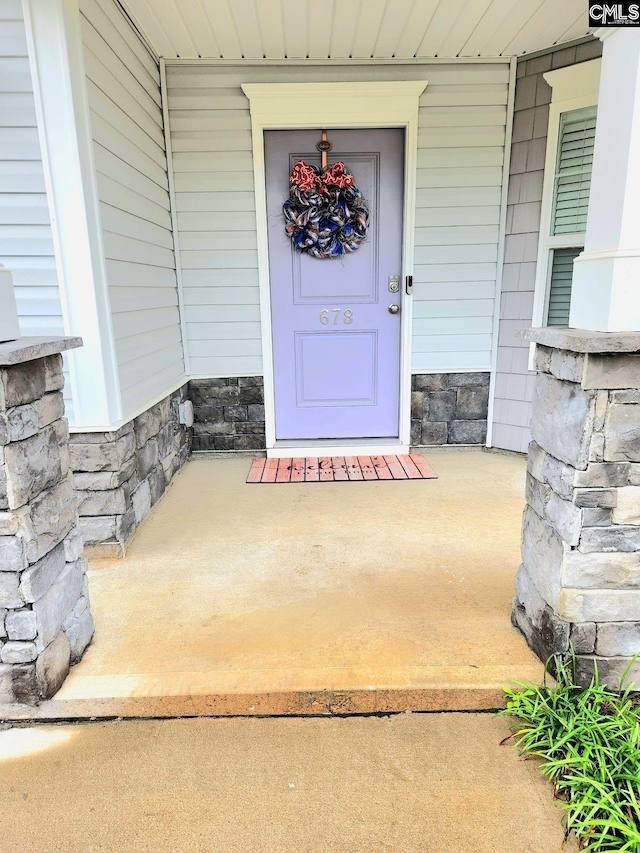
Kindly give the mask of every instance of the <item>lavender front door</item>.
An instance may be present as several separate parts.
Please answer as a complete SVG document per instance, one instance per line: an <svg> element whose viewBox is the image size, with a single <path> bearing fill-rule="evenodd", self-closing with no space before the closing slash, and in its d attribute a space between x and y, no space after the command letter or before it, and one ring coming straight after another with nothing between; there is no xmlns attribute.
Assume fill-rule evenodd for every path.
<svg viewBox="0 0 640 853"><path fill-rule="evenodd" d="M320 137L320 130L265 131L266 173L274 369L276 439L398 438L399 430L400 344L401 312L391 313L402 302L401 255L403 191L404 133L402 129L330 130L327 135L332 145L328 164L342 159L371 206L369 237L357 251L338 260L312 258L294 249L284 230L282 204L288 196L289 174L299 159L319 166L321 158L315 147ZM399 292L390 291L391 276L400 276Z"/></svg>

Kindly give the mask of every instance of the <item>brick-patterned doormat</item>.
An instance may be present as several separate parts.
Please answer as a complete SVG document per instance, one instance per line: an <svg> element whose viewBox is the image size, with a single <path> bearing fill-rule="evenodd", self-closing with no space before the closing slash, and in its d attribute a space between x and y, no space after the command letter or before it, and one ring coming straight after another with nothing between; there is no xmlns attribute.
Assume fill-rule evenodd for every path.
<svg viewBox="0 0 640 853"><path fill-rule="evenodd" d="M422 456L416 454L404 455L330 457L284 458L254 459L246 483L290 483L332 481L413 480L438 478L436 474Z"/></svg>

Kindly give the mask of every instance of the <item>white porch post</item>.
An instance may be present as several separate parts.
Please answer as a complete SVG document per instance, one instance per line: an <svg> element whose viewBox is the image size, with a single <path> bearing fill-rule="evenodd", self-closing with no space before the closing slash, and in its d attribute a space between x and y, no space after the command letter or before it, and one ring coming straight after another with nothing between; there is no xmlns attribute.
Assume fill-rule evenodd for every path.
<svg viewBox="0 0 640 853"><path fill-rule="evenodd" d="M121 418L121 402L105 265L87 97L78 0L23 0L24 12L41 150L51 219L63 314L66 334L83 337L84 347L69 354L71 387L74 406L74 426L89 430L108 427Z"/></svg>
<svg viewBox="0 0 640 853"><path fill-rule="evenodd" d="M598 113L585 245L585 249L575 261L569 324L574 328L604 331L623 331L640 330L640 33L634 28L609 28L598 33L604 42L598 104Z"/></svg>

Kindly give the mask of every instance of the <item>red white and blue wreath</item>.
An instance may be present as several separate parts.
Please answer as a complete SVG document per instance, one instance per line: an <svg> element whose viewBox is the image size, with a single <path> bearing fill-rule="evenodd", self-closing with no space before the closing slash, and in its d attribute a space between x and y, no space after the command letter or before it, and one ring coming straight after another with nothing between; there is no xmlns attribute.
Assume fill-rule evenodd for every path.
<svg viewBox="0 0 640 853"><path fill-rule="evenodd" d="M370 212L369 205L356 185L353 176L347 172L345 162L339 161L321 170L300 160L295 166L290 177L289 197L283 205L286 232L296 249L315 258L340 258L357 250L367 236Z"/></svg>

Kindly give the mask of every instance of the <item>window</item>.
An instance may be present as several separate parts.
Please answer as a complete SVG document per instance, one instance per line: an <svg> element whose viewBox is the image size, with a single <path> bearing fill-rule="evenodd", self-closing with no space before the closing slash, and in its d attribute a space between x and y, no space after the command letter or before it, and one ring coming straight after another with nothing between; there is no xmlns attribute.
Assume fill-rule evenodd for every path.
<svg viewBox="0 0 640 853"><path fill-rule="evenodd" d="M553 203L550 220L550 236L557 238L554 242L555 248L551 249L550 272L547 290L546 325L568 326L573 268L573 262L584 246L595 136L596 110L595 106L560 113L557 157L554 181ZM560 245L565 242L572 245Z"/></svg>
<svg viewBox="0 0 640 853"><path fill-rule="evenodd" d="M572 248L562 248L553 250L552 255L551 271L548 291L549 295L547 309L547 317L546 326L568 326L573 270L573 262L583 247L574 247Z"/></svg>
<svg viewBox="0 0 640 853"><path fill-rule="evenodd" d="M588 203L593 159L596 119L596 106L562 113L560 117L560 127L558 153L555 177L553 210L552 215L552 235L584 233L586 229Z"/></svg>
<svg viewBox="0 0 640 853"><path fill-rule="evenodd" d="M545 80L552 86L552 100L550 105L542 205L534 300L533 325L568 326L574 261L584 247L595 138L600 59L545 73Z"/></svg>

